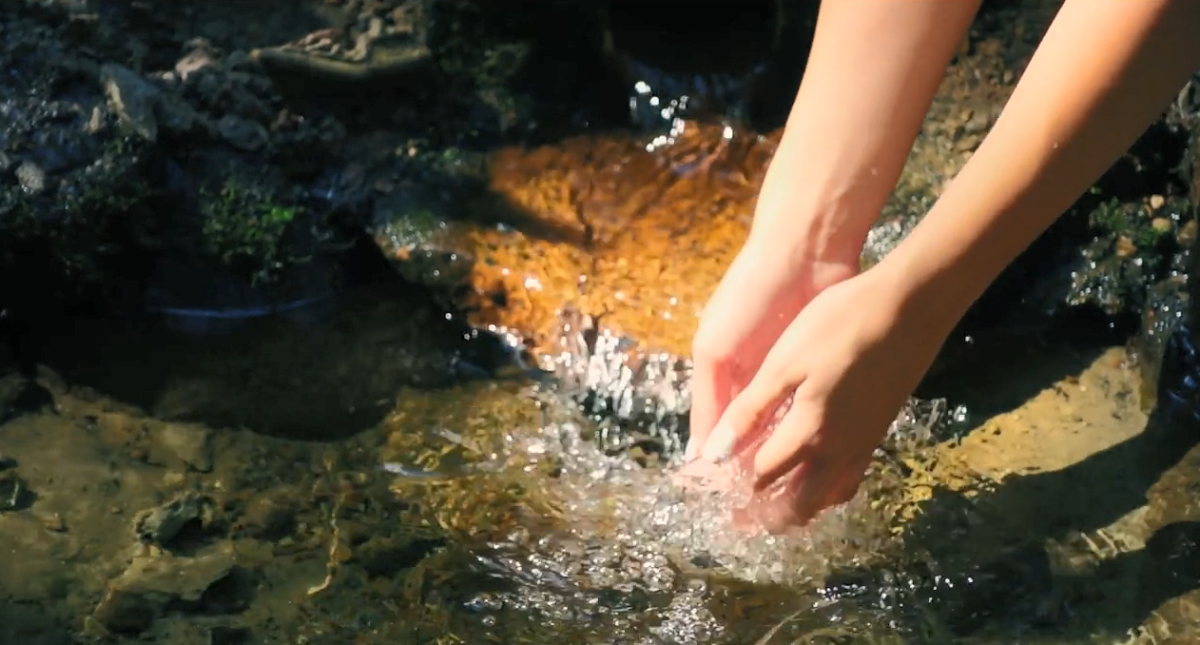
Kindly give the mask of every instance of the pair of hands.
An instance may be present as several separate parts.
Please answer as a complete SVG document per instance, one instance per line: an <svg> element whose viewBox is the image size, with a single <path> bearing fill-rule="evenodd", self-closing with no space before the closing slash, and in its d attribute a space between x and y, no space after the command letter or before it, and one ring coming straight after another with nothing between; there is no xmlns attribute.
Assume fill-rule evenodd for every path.
<svg viewBox="0 0 1200 645"><path fill-rule="evenodd" d="M890 266L880 265L859 273L861 243L809 245L830 248L821 258L808 254L790 254L769 236L752 234L706 306L693 345L691 433L683 476L711 477L725 464L750 475L753 493L745 507L735 510L735 522L775 532L807 522L823 509L849 500L856 493L877 445L930 365L945 339L910 303L902 277ZM770 432L777 411L783 413Z"/></svg>

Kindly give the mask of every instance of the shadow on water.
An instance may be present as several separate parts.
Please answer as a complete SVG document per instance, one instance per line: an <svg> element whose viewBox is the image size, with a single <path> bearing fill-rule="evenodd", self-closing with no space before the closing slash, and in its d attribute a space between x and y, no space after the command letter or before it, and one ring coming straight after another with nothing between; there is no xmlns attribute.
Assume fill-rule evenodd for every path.
<svg viewBox="0 0 1200 645"><path fill-rule="evenodd" d="M514 363L513 350L497 336L474 330L436 304L429 294L398 279L386 279L351 289L333 299L301 310L246 320L179 321L150 315L76 318L58 328L40 359L70 381L143 409L164 420L202 423L216 427L239 427L270 435L321 441L343 439L377 425L396 402L396 393L405 388L437 388L482 378L501 378Z"/></svg>
<svg viewBox="0 0 1200 645"><path fill-rule="evenodd" d="M1188 377L1179 370L1185 343L1182 331L1169 346L1157 403L1142 432L1060 470L1012 475L973 500L946 489L937 489L909 530L908 544L923 545L931 562L925 583L930 610L960 638L969 638L988 625L1018 625L1051 633L1121 634L1140 627L1163 603L1200 587L1200 514L1196 513L1194 478L1183 475L1164 487L1165 475L1193 456L1188 452L1200 442L1195 409L1182 404L1175 394ZM1143 541L1114 526L1149 503L1148 535L1140 549L1128 550Z"/></svg>
<svg viewBox="0 0 1200 645"><path fill-rule="evenodd" d="M0 588L0 642L27 645L71 645L78 642L73 632L66 627L68 621L44 605L35 603L16 603L4 600L5 592Z"/></svg>
<svg viewBox="0 0 1200 645"><path fill-rule="evenodd" d="M973 418L984 419L1016 409L1039 392L1066 378L1079 374L1108 348L1122 343L1133 330L1126 321L1114 321L1100 314L1080 309L1053 320L1004 328L993 325L962 325L962 329L977 330L964 338L951 338L943 352L946 368L934 372L918 387L917 396L930 398L945 397L955 404L965 405ZM1046 360L1048 354L1053 354L1053 360Z"/></svg>

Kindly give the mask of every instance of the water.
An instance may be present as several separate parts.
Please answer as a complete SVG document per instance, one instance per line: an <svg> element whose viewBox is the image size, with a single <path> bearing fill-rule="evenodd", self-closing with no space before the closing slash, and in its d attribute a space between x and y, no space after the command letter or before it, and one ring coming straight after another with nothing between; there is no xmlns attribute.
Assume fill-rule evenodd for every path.
<svg viewBox="0 0 1200 645"><path fill-rule="evenodd" d="M792 535L772 537L735 532L722 495L681 485L653 425L625 426L543 380L462 378L431 388L393 380L378 420L364 420L332 399L309 404L343 427L318 441L299 441L178 419L169 404L136 408L101 392L112 389L87 370L43 371L38 381L54 402L0 425L4 462L0 490L32 496L0 513L4 548L21 562L0 573L0 587L17 606L34 608L4 625L19 642L58 642L50 636L127 629L165 643L193 643L230 634L265 643L549 642L566 638L588 643L726 643L1159 642L1185 628L1197 608L1194 540L1198 539L1194 440L1139 412L1135 378L1119 348L1070 347L1049 353L1017 348L1017 359L995 363L996 378L969 404L987 416L956 421L951 406L926 404L906 411L858 497ZM363 350L375 347L378 330L392 328L391 343L430 344L437 335L394 335L399 313L374 291L344 303L338 320L246 330L249 342L271 342L301 351L351 324ZM211 363L227 365L245 346L222 346L191 336L173 346L143 334L176 369L178 379L161 385L158 401L171 401L229 373L206 371L179 346L198 342ZM194 506L179 528L147 533L147 513L174 500L157 518ZM106 380L126 379L144 367L100 355ZM350 387L378 379L387 372L359 362L360 372L340 372ZM138 573L144 561L167 568L170 584ZM247 401L261 400L260 378L243 381ZM144 587L175 598L163 606ZM1062 374L1037 392L1047 374Z"/></svg>
<svg viewBox="0 0 1200 645"><path fill-rule="evenodd" d="M584 135L543 148L499 150L484 180L508 209L469 220L401 204L392 215L423 258L444 253L453 268L425 286L451 285L455 309L413 285L389 284L332 298L303 320L254 308L211 309L203 302L167 313L169 320L80 320L53 341L34 382L6 373L0 388L0 643L150 642L176 644L614 643L638 645L837 643L1185 643L1200 620L1200 518L1193 348L1160 388L1169 404L1145 413L1129 355L1110 343L995 339L1000 351L945 374L947 399L915 402L899 417L856 499L787 536L749 535L730 526L731 496L689 485L675 473L688 406L686 350L700 305L739 246L777 135L687 121L684 95L722 107L736 92L720 76L678 81L638 63L631 111L661 136ZM906 234L986 128L1005 73L969 59L956 66L915 149L904 182L868 245L870 262ZM542 351L538 363L522 352L526 344Z"/></svg>

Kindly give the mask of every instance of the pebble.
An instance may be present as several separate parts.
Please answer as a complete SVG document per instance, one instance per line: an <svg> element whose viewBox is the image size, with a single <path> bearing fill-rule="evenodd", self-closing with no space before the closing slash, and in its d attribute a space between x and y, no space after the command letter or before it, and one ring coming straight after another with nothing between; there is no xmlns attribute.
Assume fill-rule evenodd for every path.
<svg viewBox="0 0 1200 645"><path fill-rule="evenodd" d="M17 168L16 173L19 183L23 192L28 195L37 195L44 191L46 187L46 175L44 170L36 164L26 161Z"/></svg>

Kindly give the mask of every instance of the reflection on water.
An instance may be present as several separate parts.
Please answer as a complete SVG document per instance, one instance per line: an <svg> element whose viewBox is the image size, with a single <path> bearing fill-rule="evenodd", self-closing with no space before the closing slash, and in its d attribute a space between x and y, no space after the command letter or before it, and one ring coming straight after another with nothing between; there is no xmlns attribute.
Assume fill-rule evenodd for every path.
<svg viewBox="0 0 1200 645"><path fill-rule="evenodd" d="M1196 616L1200 506L1195 500L1196 438L1166 416L1141 414L1121 351L1082 348L1051 353L1017 350L1044 367L995 364L999 375L1025 374L1019 389L1046 388L1017 408L996 412L956 439L930 417L956 422L943 406L914 406L898 423L859 497L792 535L776 537L735 533L722 495L681 486L654 431L596 412L554 384L523 378L468 378L431 387L394 381L381 421L356 433L331 432L326 440L306 442L159 418L108 396L113 384L91 378L91 389L43 370L35 387L6 378L3 402L15 417L0 428L0 544L20 562L0 571L4 642L51 642L48 624L96 637L106 633L167 643L543 643L566 638L588 643L861 643L1164 642ZM378 345L372 330L396 329L396 309L346 304L364 348ZM271 328L270 343L302 351L349 322ZM101 354L110 381L131 368ZM185 355L179 347L159 346L162 361ZM313 402L333 420L337 399ZM218 348L211 338L191 338L192 347ZM36 400L16 392L30 386L47 395ZM213 349L209 361L226 364L231 357ZM12 606L38 608L9 620Z"/></svg>

